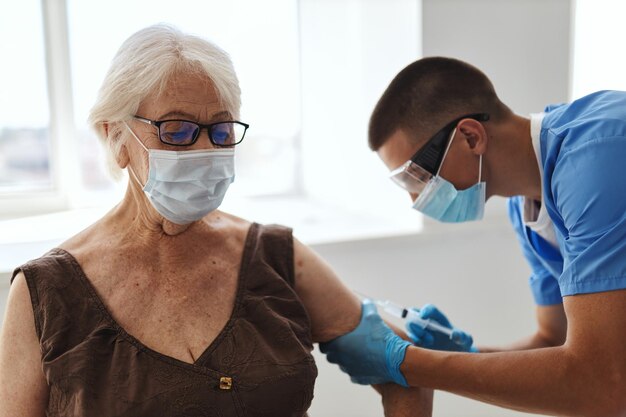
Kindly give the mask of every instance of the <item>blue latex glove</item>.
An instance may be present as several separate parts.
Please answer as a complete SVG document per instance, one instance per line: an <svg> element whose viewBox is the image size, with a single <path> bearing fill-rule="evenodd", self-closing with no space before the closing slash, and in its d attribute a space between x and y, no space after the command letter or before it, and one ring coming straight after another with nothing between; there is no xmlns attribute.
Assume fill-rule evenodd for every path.
<svg viewBox="0 0 626 417"><path fill-rule="evenodd" d="M364 385L378 384L390 382L394 382L405 387L409 386L400 370L400 366L404 359L407 347L412 344L397 336L383 321L377 312L376 306L369 300L364 300L362 304L362 313L361 320L356 329L329 342L319 344L321 352L326 354L329 362L339 364L341 370L349 374L353 382Z"/></svg>
<svg viewBox="0 0 626 417"><path fill-rule="evenodd" d="M415 345L428 349L448 351L478 352L478 349L472 346L473 340L472 336L461 330L453 327L445 315L432 304L426 304L419 312L420 317L425 320L433 320L448 328L453 329L452 338L442 333L423 328L420 324L407 320L406 325L408 333Z"/></svg>

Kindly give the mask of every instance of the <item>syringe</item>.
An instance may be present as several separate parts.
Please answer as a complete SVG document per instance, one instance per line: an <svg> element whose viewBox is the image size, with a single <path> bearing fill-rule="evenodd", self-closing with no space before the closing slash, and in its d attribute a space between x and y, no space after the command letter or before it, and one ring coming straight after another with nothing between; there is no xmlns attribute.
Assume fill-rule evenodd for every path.
<svg viewBox="0 0 626 417"><path fill-rule="evenodd" d="M409 320L414 323L425 329L436 331L445 334L452 339L452 329L446 327L433 320L427 319L422 319L419 314L419 309L408 309L392 302L388 300L378 300L374 299L372 301L386 312L391 315L402 319Z"/></svg>
<svg viewBox="0 0 626 417"><path fill-rule="evenodd" d="M357 292L357 294L364 299L368 299L384 310L386 312L391 315L405 320L409 320L425 329L436 331L444 334L454 341L452 337L453 330L440 324L433 320L420 318L419 310L414 308L408 309L388 300L378 300Z"/></svg>

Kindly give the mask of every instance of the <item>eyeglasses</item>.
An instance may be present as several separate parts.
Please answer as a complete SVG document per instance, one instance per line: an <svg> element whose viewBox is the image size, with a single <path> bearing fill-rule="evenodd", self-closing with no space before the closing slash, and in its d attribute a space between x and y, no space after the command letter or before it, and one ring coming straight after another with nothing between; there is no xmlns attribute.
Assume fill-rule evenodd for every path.
<svg viewBox="0 0 626 417"><path fill-rule="evenodd" d="M390 173L390 178L398 185L411 193L420 194L432 177L438 175L441 165L449 148L453 136L456 131L457 124L462 120L468 118L483 122L488 121L490 117L488 113L476 113L462 116L449 123L440 130L431 138L404 164Z"/></svg>
<svg viewBox="0 0 626 417"><path fill-rule="evenodd" d="M189 146L195 143L202 129L206 128L208 132L208 136L212 144L218 147L232 147L242 142L249 125L238 121L226 121L213 123L205 125L199 124L191 121L181 120L169 120L155 121L134 115L134 119L153 126L157 128L160 141L165 144L176 146Z"/></svg>

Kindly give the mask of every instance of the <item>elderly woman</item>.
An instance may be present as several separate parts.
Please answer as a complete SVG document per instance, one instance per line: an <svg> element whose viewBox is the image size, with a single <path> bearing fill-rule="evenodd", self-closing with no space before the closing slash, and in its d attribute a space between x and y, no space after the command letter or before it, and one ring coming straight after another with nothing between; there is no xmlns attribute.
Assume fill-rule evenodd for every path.
<svg viewBox="0 0 626 417"><path fill-rule="evenodd" d="M14 273L0 344L0 416L188 416L303 416L311 403L317 370L311 352L313 342L328 341L351 330L359 323L360 305L322 260L294 238L286 227L258 225L217 210L234 176L234 149L243 139L248 126L239 120L240 88L229 57L213 44L160 24L137 32L121 46L105 79L89 119L110 151L115 167L129 171L128 190L122 201L100 220L40 258L19 267ZM387 413L419 415L430 407L428 392L412 392L394 385L381 388Z"/></svg>

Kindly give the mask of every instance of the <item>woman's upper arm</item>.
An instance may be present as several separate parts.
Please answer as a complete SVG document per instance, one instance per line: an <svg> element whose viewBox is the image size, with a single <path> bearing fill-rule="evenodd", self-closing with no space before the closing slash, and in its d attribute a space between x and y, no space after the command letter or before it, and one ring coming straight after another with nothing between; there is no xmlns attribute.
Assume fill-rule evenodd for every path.
<svg viewBox="0 0 626 417"><path fill-rule="evenodd" d="M313 341L318 342L329 341L354 329L358 325L361 315L361 308L360 303L356 296L344 285L326 262L312 250L294 238L295 274L296 272L295 289L310 315Z"/></svg>
<svg viewBox="0 0 626 417"><path fill-rule="evenodd" d="M14 280L9 293L4 319L0 333L0 417L18 416L29 417L44 417L48 396L48 387L43 372L41 362L41 353L36 332L33 312L30 296L24 274L18 273Z"/></svg>
<svg viewBox="0 0 626 417"><path fill-rule="evenodd" d="M296 275L295 287L309 314L311 321L313 341L318 342L328 341L351 331L358 326L361 316L361 305L356 296L343 284L325 261L309 248L294 239L294 248ZM430 416L432 412L432 390L417 388L408 389L392 384L386 384L377 387L383 398L383 404L386 416ZM399 334L404 334L401 330L393 328Z"/></svg>

